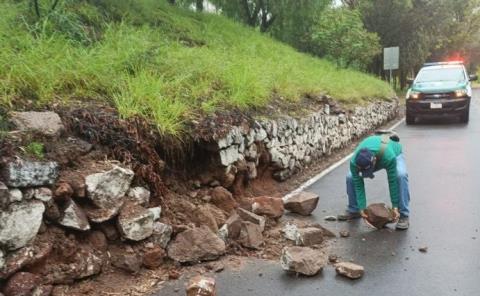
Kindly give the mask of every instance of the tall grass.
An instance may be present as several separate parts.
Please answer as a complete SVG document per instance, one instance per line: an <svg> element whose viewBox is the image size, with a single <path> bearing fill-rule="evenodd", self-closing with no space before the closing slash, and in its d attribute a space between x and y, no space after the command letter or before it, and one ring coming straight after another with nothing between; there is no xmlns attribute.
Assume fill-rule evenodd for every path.
<svg viewBox="0 0 480 296"><path fill-rule="evenodd" d="M167 134L178 135L183 131L185 122L206 112L212 112L221 108L260 108L266 106L274 96L293 104L306 94L328 94L346 103L362 103L367 98L384 98L393 95L391 88L385 83L365 74L350 70L339 69L329 62L306 55L255 31L216 15L198 14L174 8L158 0L98 0L96 6L83 1L65 0L57 10L37 20L31 13L28 6L22 2L3 0L0 4L0 65L0 105L13 106L21 99L28 99L39 105L59 101L66 103L74 99L107 101L115 105L123 117L144 116L155 121L160 131Z"/></svg>

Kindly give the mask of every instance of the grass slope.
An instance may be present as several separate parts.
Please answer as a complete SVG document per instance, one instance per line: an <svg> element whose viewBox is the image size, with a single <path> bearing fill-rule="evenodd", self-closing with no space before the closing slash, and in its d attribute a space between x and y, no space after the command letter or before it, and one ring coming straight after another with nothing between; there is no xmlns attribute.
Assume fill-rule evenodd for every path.
<svg viewBox="0 0 480 296"><path fill-rule="evenodd" d="M239 108L244 110L264 107L275 97L294 104L304 95L328 94L346 103L360 103L366 98L384 98L393 95L391 88L385 83L370 76L351 70L337 69L332 63L303 54L256 31L217 15L199 14L172 7L161 0L129 0L61 1L56 10L48 14L44 10L41 20L34 16L28 1L0 0L0 65L0 104L11 107L21 100L28 99L39 105L60 101L67 103L71 100L102 100L114 103L123 117L141 115L154 120L163 134L178 135L183 131L185 121L222 108Z"/></svg>

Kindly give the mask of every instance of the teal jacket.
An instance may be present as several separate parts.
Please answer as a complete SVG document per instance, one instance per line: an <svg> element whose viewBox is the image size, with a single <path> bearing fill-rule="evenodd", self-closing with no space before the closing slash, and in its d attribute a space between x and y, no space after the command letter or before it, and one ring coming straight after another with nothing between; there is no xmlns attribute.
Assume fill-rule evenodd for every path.
<svg viewBox="0 0 480 296"><path fill-rule="evenodd" d="M375 171L378 171L382 169L386 169L388 178L390 196L393 207L398 207L399 199L399 187L396 166L396 157L402 153L402 147L400 143L390 140L385 149L381 160L376 163ZM364 181L360 175L355 163L356 157L360 150L366 148L376 155L378 155L381 146L382 136L375 135L366 138L358 145L350 162L350 169L357 199L357 204L360 210L366 209L366 199Z"/></svg>

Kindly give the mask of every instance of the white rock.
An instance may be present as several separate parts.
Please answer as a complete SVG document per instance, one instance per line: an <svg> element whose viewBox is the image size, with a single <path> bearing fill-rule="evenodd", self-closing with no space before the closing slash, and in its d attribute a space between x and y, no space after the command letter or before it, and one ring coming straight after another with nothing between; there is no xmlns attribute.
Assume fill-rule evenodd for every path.
<svg viewBox="0 0 480 296"><path fill-rule="evenodd" d="M143 187L133 187L128 191L127 195L130 201L134 202L142 206L147 207L150 201L150 198L151 194L149 190Z"/></svg>
<svg viewBox="0 0 480 296"><path fill-rule="evenodd" d="M60 134L64 130L64 126L58 114L54 112L12 112L11 117L11 122L13 123L17 130L24 131L31 131L43 134L49 136L55 136Z"/></svg>
<svg viewBox="0 0 480 296"><path fill-rule="evenodd" d="M282 232L284 233L284 237L289 240L296 241L297 237L298 227L294 224L289 222L283 227Z"/></svg>
<svg viewBox="0 0 480 296"><path fill-rule="evenodd" d="M23 193L18 189L11 189L10 192L10 202L8 203L21 202L23 199Z"/></svg>
<svg viewBox="0 0 480 296"><path fill-rule="evenodd" d="M153 233L151 237L151 241L154 243L159 244L162 248L166 248L171 239L171 236L173 232L173 229L170 225L158 222L155 222L153 226Z"/></svg>
<svg viewBox="0 0 480 296"><path fill-rule="evenodd" d="M3 169L2 173L6 185L14 188L35 187L47 185L53 185L58 176L59 170L59 165L55 162L35 162L18 160L18 161L7 163Z"/></svg>
<svg viewBox="0 0 480 296"><path fill-rule="evenodd" d="M0 270L2 270L5 265L5 255L1 249L0 250Z"/></svg>
<svg viewBox="0 0 480 296"><path fill-rule="evenodd" d="M155 222L156 221L160 219L161 215L161 211L162 211L161 207L154 207L152 208L148 208L148 212L149 211L153 214L153 218Z"/></svg>
<svg viewBox="0 0 480 296"><path fill-rule="evenodd" d="M234 145L222 150L220 150L220 160L222 165L224 166L228 166L239 160L241 160L243 156L239 153L238 148L238 146Z"/></svg>
<svg viewBox="0 0 480 296"><path fill-rule="evenodd" d="M60 224L66 227L78 230L85 231L90 230L90 225L88 221L87 217L85 213L74 201L70 199L67 203L67 205L63 211L62 215L58 222Z"/></svg>
<svg viewBox="0 0 480 296"><path fill-rule="evenodd" d="M34 198L44 202L49 202L53 197L52 191L48 188L36 188L34 192Z"/></svg>
<svg viewBox="0 0 480 296"><path fill-rule="evenodd" d="M124 206L120 212L118 219L118 227L121 234L127 239L135 241L140 241L147 238L152 235L153 231L154 218L154 214L148 210L141 207L141 206L134 204L128 204Z"/></svg>
<svg viewBox="0 0 480 296"><path fill-rule="evenodd" d="M133 171L116 166L112 170L102 173L93 174L86 177L86 186L88 198L98 207L102 209L120 209L123 204L125 195L129 189L134 175Z"/></svg>
<svg viewBox="0 0 480 296"><path fill-rule="evenodd" d="M30 201L28 202L11 204L9 208L4 211L0 211L0 247L1 247L7 250L15 250L25 246L27 244L36 236L41 225L42 220L45 207L43 203L39 201Z"/></svg>
<svg viewBox="0 0 480 296"><path fill-rule="evenodd" d="M327 256L322 252L318 250L312 249L308 247L286 247L282 250L282 254L280 260L281 265L284 270L298 273L309 276L312 276L316 274L326 266L327 262Z"/></svg>

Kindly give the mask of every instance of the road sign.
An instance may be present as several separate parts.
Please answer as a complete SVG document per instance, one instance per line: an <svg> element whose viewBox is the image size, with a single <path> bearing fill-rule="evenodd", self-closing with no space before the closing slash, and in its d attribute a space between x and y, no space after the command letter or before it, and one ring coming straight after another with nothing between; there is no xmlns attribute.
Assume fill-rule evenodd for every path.
<svg viewBox="0 0 480 296"><path fill-rule="evenodd" d="M399 47L390 47L388 48L384 48L384 70L395 70L399 68Z"/></svg>

